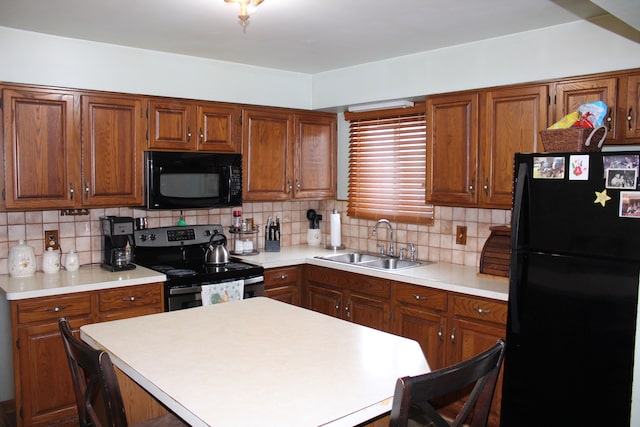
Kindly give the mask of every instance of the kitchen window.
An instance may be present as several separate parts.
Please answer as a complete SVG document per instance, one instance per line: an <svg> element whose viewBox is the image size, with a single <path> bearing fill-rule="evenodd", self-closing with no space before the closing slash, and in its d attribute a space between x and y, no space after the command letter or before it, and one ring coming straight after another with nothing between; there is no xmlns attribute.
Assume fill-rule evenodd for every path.
<svg viewBox="0 0 640 427"><path fill-rule="evenodd" d="M411 108L373 111L357 113L345 112L345 118L350 124L349 177L348 213L349 217L373 220L384 218L398 222L417 224L433 224L433 206L426 203L426 110L425 103L417 103Z"/></svg>

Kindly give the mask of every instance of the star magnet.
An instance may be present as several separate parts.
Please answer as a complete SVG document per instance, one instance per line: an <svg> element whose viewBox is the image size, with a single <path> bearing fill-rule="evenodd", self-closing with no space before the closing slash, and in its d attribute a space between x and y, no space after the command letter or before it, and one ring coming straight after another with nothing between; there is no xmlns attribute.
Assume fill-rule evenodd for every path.
<svg viewBox="0 0 640 427"><path fill-rule="evenodd" d="M595 203L600 203L604 208L607 201L612 200L610 199L612 198L607 195L607 190L605 189L601 192L595 192L596 198L594 202Z"/></svg>

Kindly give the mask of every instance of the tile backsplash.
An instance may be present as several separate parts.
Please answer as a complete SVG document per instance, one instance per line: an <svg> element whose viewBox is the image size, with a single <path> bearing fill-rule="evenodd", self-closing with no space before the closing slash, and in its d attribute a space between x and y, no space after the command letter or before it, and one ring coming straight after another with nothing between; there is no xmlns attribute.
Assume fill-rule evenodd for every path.
<svg viewBox="0 0 640 427"><path fill-rule="evenodd" d="M148 227L172 226L176 224L181 215L181 211L149 211L133 208L109 208L105 209L90 209L88 215L72 216L63 215L58 211L0 212L0 274L6 274L8 251L21 240L35 249L38 270L42 270L42 256L44 249L44 231L49 230L58 230L63 264L67 253L72 249L78 253L81 264L100 263L102 239L99 218L107 215L141 217L147 217ZM482 249L490 233L489 227L509 223L511 211L505 210L468 208L436 207L434 224L430 226L392 222L397 248L405 247L410 243L415 243L417 259L451 263L478 267ZM341 241L347 248L372 252L378 251L376 244L387 244L386 228L380 227L376 237L370 235L375 221L353 219L346 216L347 201L285 201L277 202L243 203L243 217L252 217L255 224L263 226L269 216L281 216L282 247L306 244L309 225L306 215L307 209L313 209L324 218L320 222L323 245L330 240L329 214L335 209L341 213ZM232 208L184 211L182 214L186 224L220 224L226 227L232 224ZM459 225L468 227L466 245L455 244L455 229ZM263 250L264 236L262 226L259 236L260 250Z"/></svg>

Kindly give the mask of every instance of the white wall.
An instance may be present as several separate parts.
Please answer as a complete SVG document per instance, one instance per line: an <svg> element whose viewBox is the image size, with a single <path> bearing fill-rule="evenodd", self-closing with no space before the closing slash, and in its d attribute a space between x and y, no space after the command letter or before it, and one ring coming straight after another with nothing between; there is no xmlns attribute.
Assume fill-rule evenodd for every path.
<svg viewBox="0 0 640 427"><path fill-rule="evenodd" d="M376 62L321 73L313 75L313 109L317 109L383 100L511 84L640 67L640 32L630 29L610 16L597 21L601 26L583 21L497 38ZM628 36L624 37L603 28L604 25Z"/></svg>
<svg viewBox="0 0 640 427"><path fill-rule="evenodd" d="M289 72L178 55L52 36L0 27L0 50L3 59L0 68L0 81L46 85L199 99L309 109L311 105L311 75Z"/></svg>

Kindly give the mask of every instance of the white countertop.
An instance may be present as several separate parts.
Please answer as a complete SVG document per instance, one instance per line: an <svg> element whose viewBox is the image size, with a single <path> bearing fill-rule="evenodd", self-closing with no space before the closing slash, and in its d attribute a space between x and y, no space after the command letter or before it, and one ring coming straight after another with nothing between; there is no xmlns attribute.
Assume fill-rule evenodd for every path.
<svg viewBox="0 0 640 427"><path fill-rule="evenodd" d="M262 252L258 254L249 256L233 256L246 262L262 265L265 269L300 264L309 264L338 269L408 283L504 301L508 301L508 278L494 278L478 274L478 268L446 263L434 263L413 268L394 270L381 270L329 261L315 258L317 256L324 256L336 253L351 252L347 249L338 251L325 249L318 247L302 245L303 246L287 247L281 248L281 252Z"/></svg>
<svg viewBox="0 0 640 427"><path fill-rule="evenodd" d="M42 272L36 272L32 277L12 277L8 275L0 275L0 290L7 300L15 300L97 290L158 282L163 282L167 279L164 274L138 265L135 269L117 272L111 272L97 265L82 265L79 270L72 272L63 269L56 273L47 274Z"/></svg>
<svg viewBox="0 0 640 427"><path fill-rule="evenodd" d="M101 348L110 353L113 363L192 426L297 426L352 426L390 411L396 378L428 372L429 367L417 342L270 299L259 297L239 301L82 326L81 338L96 348Z"/></svg>

